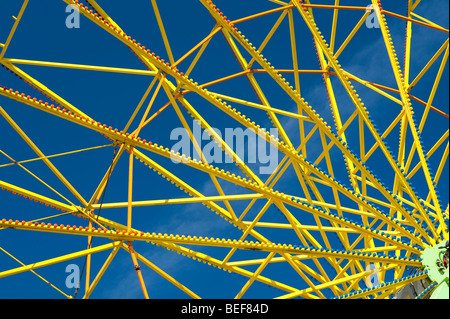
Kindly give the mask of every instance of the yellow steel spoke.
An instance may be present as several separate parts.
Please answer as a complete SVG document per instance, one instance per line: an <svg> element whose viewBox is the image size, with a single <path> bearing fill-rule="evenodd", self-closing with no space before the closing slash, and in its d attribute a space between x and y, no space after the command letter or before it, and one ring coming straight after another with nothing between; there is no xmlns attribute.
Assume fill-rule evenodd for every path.
<svg viewBox="0 0 450 319"><path fill-rule="evenodd" d="M117 253L120 247L119 244L118 246L114 247L110 254L99 271L97 275L89 286L89 287L84 296L83 299L88 299L97 285L103 275L111 263L113 259Z"/></svg>
<svg viewBox="0 0 450 319"><path fill-rule="evenodd" d="M57 191L52 187L45 182L40 178L22 165L17 162L7 154L0 150L0 154L1 153L10 159L13 163L17 163L17 165L29 174L40 182L56 194L64 200L69 204L73 206L75 206L73 203Z"/></svg>
<svg viewBox="0 0 450 319"><path fill-rule="evenodd" d="M25 133L14 121L6 112L0 105L0 113L14 129L30 147L42 160L70 191L85 207L88 204L85 200L76 190L70 183L59 171L41 151L32 141Z"/></svg>
<svg viewBox="0 0 450 319"><path fill-rule="evenodd" d="M115 257L121 248L131 256L127 267L134 268L143 297L148 299L153 285L144 281L144 272L150 270L191 298L200 299L200 295L187 287L198 287L198 278L184 278L156 264L161 248L237 276L239 280L229 280L233 298L251 297L260 293L255 282L280 290L271 294L280 299L297 298L388 299L416 280L428 280L420 258L424 249L448 239L449 204L439 201L437 189L448 178L449 130L445 126L445 97L438 88L446 80L449 49L448 38L423 61L421 52L413 50L418 42L428 43L415 30L448 36L448 30L435 22L433 16L424 17L414 12L422 0L408 0L403 15L382 9L380 0L371 0L371 5L345 5L338 0L326 4L303 1L267 0L261 7L254 6L244 15L238 5L233 13L222 12L212 0L199 0L202 28L188 27L183 21L173 29L175 14L163 14L178 8L176 4L152 0L146 6L155 17L153 25L162 42L160 46L149 44L152 51L127 32L134 26L119 25L121 10L109 13L94 0L62 0L65 4L74 6L100 33L130 51L143 67L113 67L72 63L63 57L60 62L4 57L29 1L25 0L5 42L0 45L0 62L4 69L44 96L41 100L19 86L16 90L0 84L0 95L64 123L69 123L82 130L104 136L106 145L90 146L78 135L84 146L68 147L69 151L46 156L19 125L0 106L0 116L18 135L6 135L7 142L0 152L6 163L0 165L6 173L18 166L63 199L57 200L43 195L30 186L20 187L19 176L0 180L0 190L45 205L62 213L47 213L45 208L27 211L26 220L13 220L21 206L8 206L0 220L0 231L7 241L11 233L29 240L42 233L56 240L61 237L87 240L87 249L26 265L0 246L2 251L19 263L20 267L1 270L1 278L29 271L66 297L73 298L52 284L56 275L40 276L34 270L84 256L85 300L102 292L99 284L107 270L123 264ZM134 77L136 86L142 79L146 89L137 98L135 106L125 105L101 115L97 109L74 106L62 96L70 96L70 91L53 91L43 84L44 80L21 69L20 64L41 70L52 68L104 74L145 75L153 77ZM114 150L111 159L91 169L107 171L91 184L93 191L89 200L83 198L51 161L54 157L65 161L69 155L81 153L93 161L94 151L108 146ZM247 161L213 126L234 126L254 132L257 140L275 151L279 159L271 173L265 176ZM350 66L366 46L358 38L365 22L375 16L379 23L381 46L371 48L370 54L387 53L387 59L367 70L343 67L338 60L342 55ZM178 125L186 131L191 148L188 154L181 154L167 146L163 135ZM26 164L43 162L77 200L73 203L48 184L46 175L33 173ZM387 21L396 21L405 26L404 64L400 66ZM200 139L195 134L197 129L208 134L220 154L231 159L232 164L210 161ZM20 137L36 153L36 157L17 160L8 147ZM190 218L187 224L163 234L156 231L159 226L152 218L165 218L171 228L181 218ZM198 215L188 213L203 207L215 224L190 227ZM187 36L197 40L177 57L178 41ZM373 79L372 69L396 80L389 85ZM110 251L93 274L94 253ZM384 113L383 129L379 131L371 115ZM283 40L289 58L275 60ZM381 285L368 289L371 276L377 276ZM435 128L432 139L427 135L427 151L420 138ZM304 98L309 94L318 104L314 109ZM307 54L317 54L318 64L314 66ZM326 16L329 20L325 24L327 40L320 25ZM260 37L246 38L246 32L259 32ZM267 27L265 32L255 28L259 22ZM237 64L229 64L227 59L234 54ZM123 97L134 103L134 97L125 92ZM159 186L165 178L173 187ZM395 139L395 152L386 144ZM217 284L204 275L210 288ZM329 102L324 104L316 94L323 95ZM78 216L80 223L65 225ZM117 119L124 129L112 127ZM374 163L378 166L373 172L367 164ZM93 246L96 240L109 244ZM367 93L366 106L360 96ZM437 74L430 74L430 68L437 68ZM126 150L128 158L119 161ZM425 181L419 188L416 179ZM338 179L351 182L348 187ZM315 84L322 77L323 86ZM278 276L279 268L287 271ZM408 277L409 268L416 271ZM363 88L358 93L353 85Z"/></svg>
<svg viewBox="0 0 450 319"><path fill-rule="evenodd" d="M191 297L195 299L200 299L200 297L189 289L180 283L168 274L162 270L143 256L137 253L135 253L137 259L168 281ZM130 250L128 246L125 244L123 244L123 248L128 251Z"/></svg>
<svg viewBox="0 0 450 319"><path fill-rule="evenodd" d="M242 200L258 198L262 198L265 197L261 194L245 194L241 195L224 195L216 196L196 197L192 198L190 197L186 198L164 199L141 201L134 201L131 203L133 207L139 207L159 205L178 204L194 203L205 202L230 201L237 200ZM123 208L128 206L128 202L119 202L115 203L105 203L101 204L101 209L119 208ZM100 208L100 204L96 204L92 205L93 210Z"/></svg>
<svg viewBox="0 0 450 319"><path fill-rule="evenodd" d="M449 39L448 38L445 42L438 50L435 54L427 63L412 82L408 85L408 91L412 91L411 90L418 82L433 64L446 48L448 52ZM444 57L442 61L446 61L446 57ZM448 58L448 54L447 52L447 56Z"/></svg>
<svg viewBox="0 0 450 319"><path fill-rule="evenodd" d="M156 1L157 0L151 0L152 6L157 19L158 25L160 29L161 34L163 38L164 44L171 63L171 65L175 63L174 59L167 36L158 7Z"/></svg>
<svg viewBox="0 0 450 319"><path fill-rule="evenodd" d="M69 295L68 295L52 284L47 280L43 277L35 272L34 270L30 270L30 272L49 285L57 291L66 297L66 298L70 299L73 297ZM1 250L6 254L23 266L25 266L25 264L15 257L10 253L3 248L1 246L0 249Z"/></svg>
<svg viewBox="0 0 450 319"><path fill-rule="evenodd" d="M41 160L45 158L52 158L56 157L69 155L77 153L82 152L99 149L101 148L110 147L111 145L112 144L108 144L106 145L96 146L77 150L73 151L65 152L57 154L50 155L42 157L35 158L26 160L16 161L12 163L0 165L0 168L19 164L23 164L35 161Z"/></svg>
<svg viewBox="0 0 450 319"><path fill-rule="evenodd" d="M258 49L259 52L262 52L265 47L272 37L274 33L275 33L279 26L281 24L285 17L288 12L287 10L284 10L269 33L264 40ZM248 64L247 68L251 68L256 60L255 58L252 58Z"/></svg>
<svg viewBox="0 0 450 319"><path fill-rule="evenodd" d="M35 65L37 66L52 67L70 69L76 69L83 70L104 72L119 73L127 74L146 75L153 76L158 73L154 71L145 70L111 67L97 66L76 64L66 63L53 62L41 61L30 60L18 59L4 59L3 61L7 62L11 64Z"/></svg>
<svg viewBox="0 0 450 319"><path fill-rule="evenodd" d="M39 89L41 93L47 96L55 101L55 102L63 107L84 117L89 118L89 116L84 113L54 92L52 91L43 84L29 75L13 64L8 62L4 60L0 60L0 62L16 74L18 75L28 83Z"/></svg>
<svg viewBox="0 0 450 319"><path fill-rule="evenodd" d="M85 255L104 251L116 247L120 245L120 241L107 244L103 245L80 251L73 253L50 259L34 263L5 271L0 272L0 278L3 278L9 276L27 271L29 271L47 266L66 261L80 257L87 256Z"/></svg>
<svg viewBox="0 0 450 319"><path fill-rule="evenodd" d="M16 19L15 17L15 21L11 30L5 43L2 47L2 49L0 53L0 60L2 60L3 59L7 49L18 26L20 22L24 12L28 4L29 0L24 0L18 15Z"/></svg>

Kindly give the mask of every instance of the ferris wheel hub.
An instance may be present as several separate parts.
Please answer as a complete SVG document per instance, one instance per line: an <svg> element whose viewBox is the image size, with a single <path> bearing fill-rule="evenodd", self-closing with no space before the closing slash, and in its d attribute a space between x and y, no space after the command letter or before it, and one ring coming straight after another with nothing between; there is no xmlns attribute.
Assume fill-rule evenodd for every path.
<svg viewBox="0 0 450 319"><path fill-rule="evenodd" d="M427 273L430 280L435 283L435 288L430 298L433 299L449 299L449 241L444 241L432 247L426 248L421 256L424 269Z"/></svg>

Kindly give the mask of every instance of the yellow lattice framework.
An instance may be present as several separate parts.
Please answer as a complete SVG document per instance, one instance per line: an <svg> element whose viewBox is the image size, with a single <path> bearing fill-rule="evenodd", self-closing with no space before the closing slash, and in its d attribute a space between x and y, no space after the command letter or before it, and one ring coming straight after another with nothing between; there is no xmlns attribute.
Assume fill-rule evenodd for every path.
<svg viewBox="0 0 450 319"><path fill-rule="evenodd" d="M5 86L0 86L0 95L102 135L112 143L47 156L1 106L0 114L35 153L35 158L17 161L0 145L0 152L11 161L0 168L17 165L48 187L62 199L57 200L0 178L2 190L46 205L61 212L41 219L19 221L0 216L0 232L10 228L20 232L41 232L84 236L88 244L86 249L69 254L27 264L1 246L9 246L7 241L0 245L2 251L22 265L15 268L0 271L0 279L29 271L48 283L47 279L37 273L39 268L86 256L85 299L90 296L120 249L130 253L144 297L148 298L147 286L138 263L143 264L194 299L200 296L135 250L133 242L147 242L246 278L245 283L233 297L241 298L256 281L281 290L277 298L330 298L328 291L338 298L387 298L410 283L428 277L424 271L405 276L406 267L421 268L420 254L426 248L448 239L448 207L442 203L436 185L447 178L445 167L448 162L448 128L444 128L428 151L424 150L421 136L430 112L438 114L445 126L448 114L432 104L448 60L448 30L416 14L414 9L425 2L409 0L406 16L384 10L378 0L372 0L372 7L340 5L338 0L332 6L296 0L290 2L268 0L279 7L232 21L209 0L198 0L213 18L213 29L205 38L178 59L173 54L163 24L173 23L169 17L161 17L156 0L150 0L163 39L169 61L165 61L125 32L94 0L83 2L64 0L65 4L77 6L80 14L129 48L147 69L143 70L6 58L5 54L29 2L25 0L0 53L0 64L45 96L42 100ZM21 69L20 64L67 69L147 75L154 78L123 130L89 117L88 111L74 105ZM244 127L252 130L284 156L268 179L255 173L218 134L210 130L214 141L237 163L241 176L207 162L199 149L180 104L206 131L213 127L189 100L190 95L196 95ZM168 213L178 204L202 203L220 217L218 222L227 221L242 232L239 238L217 238L148 232L133 222L133 208L166 205ZM340 66L338 59L369 16L376 14L396 85L391 87L360 78ZM84 198L52 162L53 158L107 147L115 148L114 159L90 199ZM141 134L142 129L167 108L172 108L201 155L201 161L175 152L164 146L150 142L153 138ZM213 38L222 33L243 71L199 85L190 75ZM145 165L186 192L189 197L138 201L133 199L135 165ZM413 80L410 76L412 29L414 25L436 32L447 34L447 39ZM300 89L302 74L322 76L335 123L327 123L304 98ZM354 87L356 83L399 105L392 111L396 118L384 131L380 131ZM282 23L288 19L293 69L278 69L263 56L264 50ZM120 158L128 157L128 201L103 203L101 199L109 178ZM209 178L217 191L218 196L207 196L153 158L177 159L184 165ZM304 22L312 35L320 65L320 69L301 69L298 59L298 41L295 24ZM280 16L258 48L238 29L240 25L269 15ZM260 102L256 103L216 92L214 85L242 77L248 79ZM296 112L274 107L260 83L259 74L271 77L273 87L280 88L297 106ZM70 201L25 166L36 161L42 161L78 201ZM406 21L404 70L400 66L387 21L388 17ZM264 276L263 271L272 263L286 263L305 284L301 287ZM360 19L339 47L335 44L339 13L346 10L361 11ZM424 101L413 95L412 90L440 58L440 65L428 99ZM394 180L391 190L366 164L375 153L385 158ZM247 116L241 107L264 111L280 134L276 139ZM289 167L293 168L304 196L279 190L279 182ZM331 38L325 40L313 16L320 10L333 10ZM257 229L293 230L298 241L274 242ZM336 167L332 153L338 151L342 156L351 185L347 186L335 177ZM335 93L337 84L344 89L353 107L351 115L345 119ZM126 208L126 224L95 214L97 209ZM51 223L52 218L72 215L87 219L87 225L68 225ZM286 217L287 223L266 222L260 221L270 207L275 207ZM91 276L91 259L97 252L111 252L98 273ZM373 263L380 275L381 286L362 287L360 283L373 274L366 266ZM297 121L301 144L292 143L292 134L283 123L282 116ZM259 251L264 258L230 261L237 251ZM421 199L410 180L421 173L428 193ZM203 253L201 247L219 247L229 249L224 258ZM218 181L225 181L246 192L228 195ZM392 152L385 139L399 133L398 151ZM307 154L307 145L313 141L321 141L319 154ZM249 200L247 208L241 212L232 209L231 202ZM164 95L168 102L154 112L156 98ZM251 219L248 213L256 202L265 204ZM355 145L348 129L353 123L359 129ZM110 243L93 247L91 238L107 238ZM311 216L316 224L302 223L302 213ZM330 235L338 240L345 249L336 249ZM438 165L431 169L429 161L437 156ZM289 84L283 74L292 75L295 83ZM332 194L331 199L323 197L323 187ZM72 298L55 285L49 284L68 298ZM332 274L324 269L325 264L337 272ZM188 59L192 59L188 68L180 69ZM144 112L144 102L149 98L149 102ZM412 139L412 146L408 147L407 139ZM257 266L253 272L246 266ZM418 107L422 117L416 118ZM358 234L356 240L348 234Z"/></svg>

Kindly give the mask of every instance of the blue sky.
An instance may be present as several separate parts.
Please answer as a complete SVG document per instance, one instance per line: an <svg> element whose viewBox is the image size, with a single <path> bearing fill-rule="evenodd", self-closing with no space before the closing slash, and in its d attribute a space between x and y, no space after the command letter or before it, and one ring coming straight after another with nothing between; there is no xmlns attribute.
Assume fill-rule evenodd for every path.
<svg viewBox="0 0 450 319"><path fill-rule="evenodd" d="M82 16L79 29L66 29L66 4L62 1L30 1L5 57L8 58L140 69L145 68L126 46ZM20 68L96 120L120 129L124 127L153 78L149 76L54 68L17 64ZM103 136L0 96L0 104L23 129L46 155L109 144ZM138 225L143 231L238 239L240 231L200 204L133 208L133 226ZM136 250L203 298L233 298L248 279L210 267L162 248L142 243L135 243ZM199 1L160 1L158 5L175 59L179 58L208 34L214 26L214 21ZM367 28L363 26L338 59L345 70L363 79L391 87L396 86L380 30ZM0 245L26 264L85 249L86 238L8 230L0 230ZM98 0L99 4L127 33L163 58L168 59L150 1L136 0L128 2ZM109 147L51 159L53 163L86 199L91 197L111 161L114 148ZM128 254L121 249L92 295L93 298L141 298L142 294ZM242 71L222 35L216 34L191 74L192 79L200 84ZM179 189L136 160L134 179L134 200L177 198L187 196ZM30 272L0 279L0 298L63 298ZM411 75L412 80L445 40L449 34L414 25L413 32ZM54 213L44 207L0 191L0 218L26 220L48 216ZM293 69L287 17L262 53L277 69ZM354 85L379 127L386 128L400 111L400 106L360 85ZM333 123L321 75L304 74L300 76L302 96L325 120ZM143 137L168 147L175 143L169 139L172 128L182 126L173 108L169 107L141 131ZM296 35L300 69L319 69L311 35L300 15L294 11ZM172 162L168 159L151 157L205 195L218 195L209 177L205 174ZM217 0L217 5L231 20L279 7L275 3L259 0L237 1ZM1 149L17 161L36 157L34 153L8 125L4 119L0 117ZM56 199L55 194L17 166L0 167L0 179ZM128 159L125 155L118 163L108 185L104 203L127 201L127 181ZM187 94L187 98L212 126L221 129L241 126L195 94ZM186 298L185 294L146 267L142 267L150 298ZM257 48L281 14L277 13L239 24L239 29ZM256 76L272 106L292 112L297 112L297 105L266 75ZM415 12L448 29L448 1L434 0L421 2ZM210 88L223 94L258 102L247 80L242 76ZM72 262L82 268L84 257L40 269L38 273L68 294L73 295L74 289L65 288L66 266ZM428 150L448 128L448 119L431 111L422 136ZM295 287L303 287L304 283L287 263L270 264L262 274ZM25 165L71 201L77 201L44 164L38 161ZM0 13L0 43L5 42L21 4L15 1L3 7ZM362 16L362 11L340 12L336 42L338 47ZM405 21L389 17L387 19L399 60L403 62ZM411 92L426 102L439 66L441 57ZM343 121L355 110L337 78L331 78ZM34 96L38 93L4 69L0 69L0 84ZM448 114L448 64L432 104ZM293 170L289 168L277 185L278 189L293 195L303 196ZM317 24L328 43L330 37L332 10L314 9ZM248 298L276 297L281 291L256 282L244 296ZM265 112L238 105L233 105L262 127L269 129L272 125ZM274 242L298 242L293 231L260 230ZM297 120L280 116L280 120L295 145L300 143ZM375 157L368 163L389 185L393 180L392 171L385 170L379 157ZM126 224L126 209L111 209L100 212L102 216ZM383 9L402 14L406 12L405 1L383 1ZM448 204L448 161L443 172L443 180L438 186L444 203ZM341 154L334 154L336 161L336 177L349 182ZM318 134L307 145L312 160L322 150ZM194 247L219 259L229 252L225 248ZM0 271L18 266L17 262L0 252ZM275 207L271 207L262 220L286 222ZM93 255L92 277L101 266L109 252ZM221 185L226 194L240 194L246 191L224 181ZM56 224L87 224L72 216L53 219ZM238 252L233 258L264 258L258 252ZM424 198L427 194L422 178L418 176L413 181ZM167 103L167 96L159 93L152 112ZM232 202L233 209L240 214L250 201ZM388 144L398 146L398 133L389 135ZM312 218L292 209L305 223L313 222ZM253 217L264 204L261 200L249 213ZM236 174L240 171L233 165L219 166ZM358 145L358 135L354 134L349 137L349 144ZM417 116L423 112L423 106L413 101ZM191 58L179 65L181 71L188 69ZM440 155L430 159L433 167L437 167ZM11 162L0 153L0 165ZM93 244L100 245L109 241L95 238ZM341 5L355 5L355 1L342 1ZM294 77L286 73L285 78L294 84ZM349 128L349 132L357 132L357 126ZM191 118L184 113L188 122L192 126ZM331 5L335 1L321 1ZM436 153L443 154L443 146ZM255 270L255 265L244 269ZM249 61L249 53L243 55Z"/></svg>

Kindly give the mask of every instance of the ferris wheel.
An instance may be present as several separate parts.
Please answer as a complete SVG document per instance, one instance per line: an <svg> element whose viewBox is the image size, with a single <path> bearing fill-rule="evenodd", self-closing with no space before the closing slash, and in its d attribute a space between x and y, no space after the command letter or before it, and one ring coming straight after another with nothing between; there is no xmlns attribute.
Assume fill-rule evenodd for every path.
<svg viewBox="0 0 450 319"><path fill-rule="evenodd" d="M0 24L0 131L3 137L0 147L0 296L65 298L280 298L333 299L448 298L448 218L448 64L448 19L442 18L432 1L369 1L355 5L348 1L234 1L120 1L64 0L50 5L26 0L3 11L14 18ZM44 10L48 19L39 20Z"/></svg>

